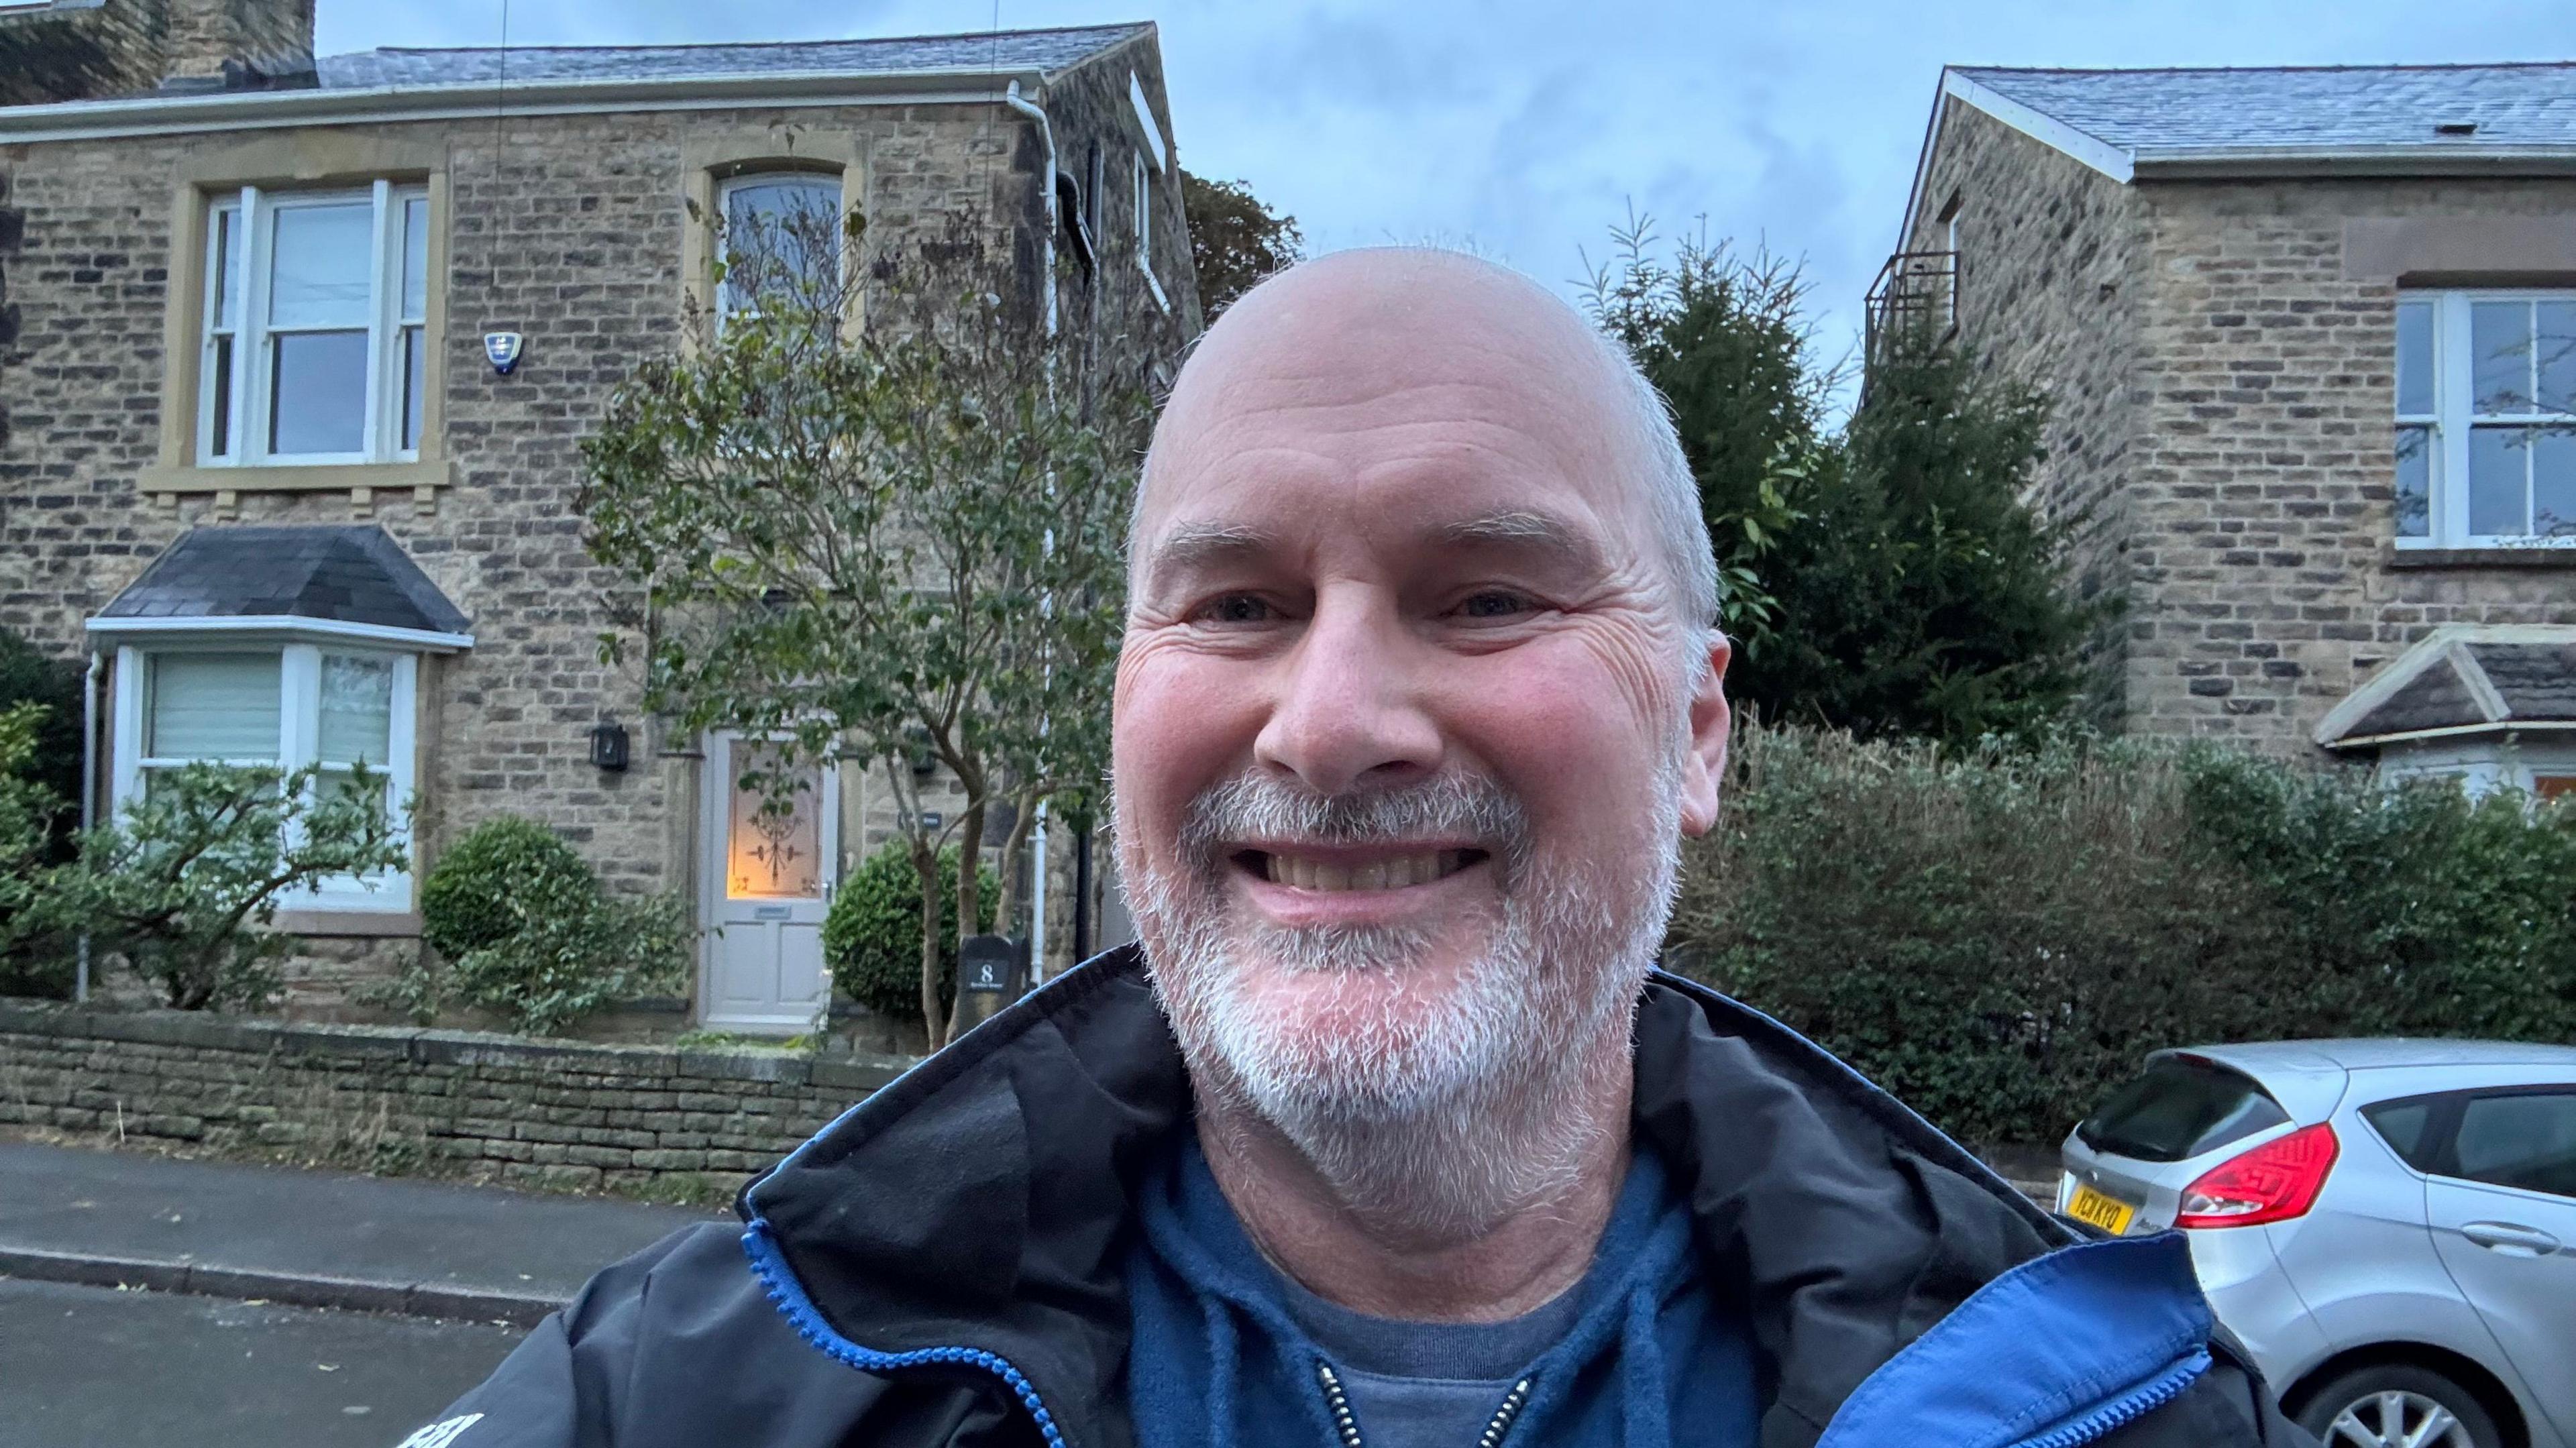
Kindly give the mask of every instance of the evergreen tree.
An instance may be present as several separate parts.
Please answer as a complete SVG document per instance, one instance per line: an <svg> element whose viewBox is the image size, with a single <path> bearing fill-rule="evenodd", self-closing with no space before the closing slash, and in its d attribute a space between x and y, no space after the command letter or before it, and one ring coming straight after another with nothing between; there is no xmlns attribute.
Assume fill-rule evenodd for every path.
<svg viewBox="0 0 2576 1448"><path fill-rule="evenodd" d="M1272 211L1253 194L1246 183L1208 180L1183 170L1181 177L1184 209L1204 315L1211 322L1236 299L1271 274L1303 258L1304 241L1295 217Z"/></svg>
<svg viewBox="0 0 2576 1448"><path fill-rule="evenodd" d="M1771 257L1736 258L1724 244L1685 237L1663 261L1647 220L1613 229L1614 262L1592 278L1591 311L1671 403L1728 592L1720 620L1738 646L1727 691L1757 715L1878 735L1913 735L1966 744L1988 734L2029 733L2066 714L2082 688L2081 649L2103 609L2072 603L2062 585L2061 535L2021 502L2041 457L2046 400L2034 387L1985 374L1965 348L1905 337L1873 362L1864 401L1839 433L1828 430L1825 412L1842 374L1815 357L1797 268Z"/></svg>

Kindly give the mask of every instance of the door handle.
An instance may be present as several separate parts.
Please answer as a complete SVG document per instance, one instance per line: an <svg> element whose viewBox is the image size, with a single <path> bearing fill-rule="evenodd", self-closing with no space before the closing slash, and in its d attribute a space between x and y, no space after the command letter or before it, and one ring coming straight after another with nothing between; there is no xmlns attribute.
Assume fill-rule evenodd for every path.
<svg viewBox="0 0 2576 1448"><path fill-rule="evenodd" d="M2558 1252L2562 1245L2559 1239L2549 1233L2517 1224L2494 1222L2471 1222L2460 1228L2461 1235L2480 1246L2516 1255L2545 1256Z"/></svg>

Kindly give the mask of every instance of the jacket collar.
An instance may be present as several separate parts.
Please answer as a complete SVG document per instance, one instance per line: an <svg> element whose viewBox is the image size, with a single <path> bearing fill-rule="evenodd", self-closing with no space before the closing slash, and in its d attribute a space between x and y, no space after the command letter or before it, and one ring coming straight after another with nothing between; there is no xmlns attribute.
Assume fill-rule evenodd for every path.
<svg viewBox="0 0 2576 1448"><path fill-rule="evenodd" d="M1133 1191L1192 1107L1183 1063L1131 945L1064 974L875 1094L745 1189L738 1208L832 1332L877 1354L916 1354L968 1347L1012 1365L1079 1448L1130 1448L1120 1377L1129 1332L1122 1264L1134 1222ZM1763 1015L1678 977L1656 973L1639 1008L1635 1124L1691 1202L1712 1287L1746 1313L1762 1357L1766 1445L1811 1445L1855 1386L1990 1280L2073 1237L1947 1138L1828 1054Z"/></svg>

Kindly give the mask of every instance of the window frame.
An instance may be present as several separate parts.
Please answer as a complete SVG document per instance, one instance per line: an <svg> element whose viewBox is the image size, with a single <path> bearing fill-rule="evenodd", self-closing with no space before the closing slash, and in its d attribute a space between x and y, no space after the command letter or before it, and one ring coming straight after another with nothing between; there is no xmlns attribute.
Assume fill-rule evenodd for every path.
<svg viewBox="0 0 2576 1448"><path fill-rule="evenodd" d="M1153 173L1144 150L1138 149L1132 156L1132 205L1131 218L1135 240L1135 253L1137 264L1158 307L1168 313L1169 303L1153 266Z"/></svg>
<svg viewBox="0 0 2576 1448"><path fill-rule="evenodd" d="M2395 478L2395 431L2413 426L2427 429L2426 532L2413 536L2392 532L2393 545L2400 549L2576 549L2576 534L2475 534L2468 531L2469 477L2473 431L2480 426L2531 427L2560 423L2576 431L2576 412L2477 413L2472 309L2480 302L2576 303L2576 289L2516 287L2401 288L2395 304L2398 309L2421 304L2431 307L2432 412L2402 412L2397 377L2403 358L2392 346L2391 369L2392 486ZM2525 482L2525 521L2530 519L2532 483Z"/></svg>
<svg viewBox="0 0 2576 1448"><path fill-rule="evenodd" d="M290 771L319 763L321 661L325 655L368 659L392 664L386 760L382 764L390 807L397 811L397 838L408 852L413 844L412 823L399 817L400 808L416 791L420 653L359 638L295 639L270 633L209 630L198 636L119 643L116 653L112 708L111 803L117 815L142 796L147 772L201 761ZM275 759L200 760L143 756L155 663L179 654L273 654L279 655L279 748ZM413 908L413 869L405 868L362 877L339 877L281 896L280 903L294 909L404 914Z"/></svg>
<svg viewBox="0 0 2576 1448"><path fill-rule="evenodd" d="M2458 1135L2470 1105L2479 1100L2534 1096L2576 1096L2576 1081L2558 1082L2524 1082L2460 1088L2402 1096L2371 1102L2359 1109L2375 1135L2406 1168L2425 1178L2436 1178L2483 1190L2518 1192L2557 1201L2576 1202L2576 1196L2467 1176L2460 1169L2457 1152ZM2371 1113L2422 1104L2430 1108L2419 1160L2397 1150L2371 1119Z"/></svg>
<svg viewBox="0 0 2576 1448"><path fill-rule="evenodd" d="M273 190L250 184L204 198L204 249L198 259L203 295L197 320L199 384L191 459L198 468L286 468L415 463L421 460L432 414L429 397L435 341L430 323L437 218L429 184L377 178L361 187ZM371 207L370 296L366 334L367 373L361 399L364 445L354 452L278 453L267 446L275 414L273 338L339 328L270 327L266 320L277 216L281 211L349 204L363 199ZM426 244L421 309L413 314L406 293L408 206L421 205ZM409 423L406 340L415 328L422 338L420 435L404 440ZM230 367L218 367L220 341L230 341ZM218 452L217 398L226 399L221 418L224 449ZM232 266L224 266L227 233L234 239Z"/></svg>

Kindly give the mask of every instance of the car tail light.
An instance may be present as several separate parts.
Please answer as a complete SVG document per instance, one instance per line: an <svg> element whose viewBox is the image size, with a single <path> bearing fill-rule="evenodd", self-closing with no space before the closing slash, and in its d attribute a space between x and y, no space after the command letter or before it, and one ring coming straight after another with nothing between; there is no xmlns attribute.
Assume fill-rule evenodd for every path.
<svg viewBox="0 0 2576 1448"><path fill-rule="evenodd" d="M2299 1218L2312 1207L2339 1155L2339 1141L2328 1123L2318 1123L2257 1146L2205 1172L2182 1191L2175 1227L2201 1229L2258 1225Z"/></svg>

